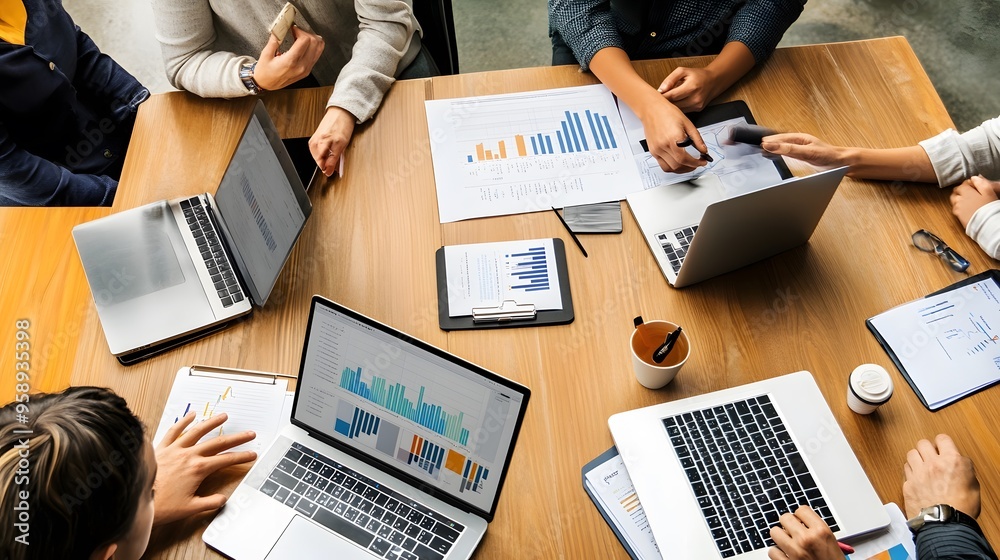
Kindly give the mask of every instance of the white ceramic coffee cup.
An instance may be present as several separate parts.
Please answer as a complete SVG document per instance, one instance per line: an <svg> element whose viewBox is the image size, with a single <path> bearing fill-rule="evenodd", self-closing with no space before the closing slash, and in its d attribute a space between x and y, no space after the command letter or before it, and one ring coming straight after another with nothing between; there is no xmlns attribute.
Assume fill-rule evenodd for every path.
<svg viewBox="0 0 1000 560"><path fill-rule="evenodd" d="M875 364L861 364L850 375L847 392L847 402L850 409L859 414L869 414L890 399L893 393L893 382L891 377L883 367Z"/></svg>
<svg viewBox="0 0 1000 560"><path fill-rule="evenodd" d="M656 364L652 359L652 353L663 343L668 335L679 327L671 322L658 320L644 323L633 330L630 340L630 348L635 375L639 383L645 387L652 389L659 389L673 380L690 355L691 345L686 332L682 330L671 352L661 364Z"/></svg>

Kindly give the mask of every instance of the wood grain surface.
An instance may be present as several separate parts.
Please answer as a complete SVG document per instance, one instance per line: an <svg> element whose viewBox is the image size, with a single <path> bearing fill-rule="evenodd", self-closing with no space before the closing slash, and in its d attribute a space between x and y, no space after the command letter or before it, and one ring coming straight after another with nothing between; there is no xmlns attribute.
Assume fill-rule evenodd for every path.
<svg viewBox="0 0 1000 560"><path fill-rule="evenodd" d="M965 277L910 245L910 233L922 227L935 232L971 261L973 274L994 266L950 214L948 191L925 185L845 180L809 243L768 260L679 291L667 285L624 202L623 234L581 236L591 258L584 259L551 212L439 224L424 101L597 83L593 76L568 66L470 74L396 83L372 123L359 127L347 154L345 178L323 181L309 192L315 210L266 308L227 330L132 367L122 367L110 356L69 233L72 225L107 213L103 209L0 211L0 241L8 258L0 268L3 288L0 340L13 340L13 319L31 318L33 336L52 348L36 378L42 390L71 384L104 384L123 394L149 427L157 424L176 368L195 363L296 373L310 297L318 293L531 387L533 395L496 516L475 558L628 558L581 487L580 467L613 444L605 421L615 413L801 370L811 371L882 500L901 503L902 463L915 440L947 431L974 461L985 489L982 524L988 538L1000 538L998 443L991 429L1000 418L1000 389L987 390L933 414L922 406L865 327L864 319ZM903 37L778 49L772 58L718 100L745 99L759 123L779 130L809 132L834 143L880 147L909 146L954 125L910 47ZM566 326L444 333L438 328L434 252L441 245L561 236L565 241L577 320ZM155 96L142 106L114 211L160 199L214 190L237 143L252 101L201 100L181 92ZM627 344L635 315L680 323L691 339L692 355L675 380L662 390L647 390L634 381ZM893 374L897 389L891 401L872 416L857 416L846 407L847 375L860 363L880 363ZM319 121L328 89L270 93L263 98L284 136L308 135ZM216 558L199 540L207 515L155 532L148 558ZM710 57L638 62L634 66L649 83L658 84L675 66L705 66ZM208 480L206 489L233 488L244 471L235 469ZM0 359L5 377L12 369L9 351Z"/></svg>

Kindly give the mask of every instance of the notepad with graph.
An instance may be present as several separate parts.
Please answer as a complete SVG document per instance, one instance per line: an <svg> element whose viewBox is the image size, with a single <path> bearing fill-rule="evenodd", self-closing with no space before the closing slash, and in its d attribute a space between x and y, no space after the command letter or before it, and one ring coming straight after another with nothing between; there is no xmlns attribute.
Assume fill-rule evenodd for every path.
<svg viewBox="0 0 1000 560"><path fill-rule="evenodd" d="M178 371L153 441L156 446L170 427L181 418L191 411L196 413L195 423L222 413L228 414L228 420L220 428L205 436L204 440L227 433L234 433L251 430L258 436L252 441L233 449L238 451L247 450L260 452L270 444L278 431L287 389L287 380L265 375L228 374L202 372L186 366Z"/></svg>

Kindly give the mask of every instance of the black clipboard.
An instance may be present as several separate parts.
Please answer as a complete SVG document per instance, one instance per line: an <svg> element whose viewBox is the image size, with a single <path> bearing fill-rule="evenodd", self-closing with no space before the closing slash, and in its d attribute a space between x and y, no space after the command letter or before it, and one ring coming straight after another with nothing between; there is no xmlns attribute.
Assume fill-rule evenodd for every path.
<svg viewBox="0 0 1000 560"><path fill-rule="evenodd" d="M930 406L918 387L911 378L895 352L873 324L871 318L866 320L866 326L886 352L897 369L914 392L922 404L930 411L937 411L976 393L1000 383L1000 378L960 398L934 408ZM923 297L927 298L947 293L971 284L975 284L988 279L992 279L1000 289L1000 270L994 269L969 277Z"/></svg>
<svg viewBox="0 0 1000 560"><path fill-rule="evenodd" d="M555 264L562 297L562 310L537 311L533 319L511 320L504 320L492 322L475 322L472 316L449 317L448 286L444 246L436 251L437 286L440 329L445 331L499 328L532 327L551 325L562 325L571 323L575 318L569 280L564 241L558 238L552 238L555 257Z"/></svg>
<svg viewBox="0 0 1000 560"><path fill-rule="evenodd" d="M583 487L597 509L632 560L639 560L634 550L629 546L628 542L621 533L607 511L602 506L598 499L591 490L586 483L586 474L608 461L619 455L618 449L614 446L605 452L585 465L581 471Z"/></svg>

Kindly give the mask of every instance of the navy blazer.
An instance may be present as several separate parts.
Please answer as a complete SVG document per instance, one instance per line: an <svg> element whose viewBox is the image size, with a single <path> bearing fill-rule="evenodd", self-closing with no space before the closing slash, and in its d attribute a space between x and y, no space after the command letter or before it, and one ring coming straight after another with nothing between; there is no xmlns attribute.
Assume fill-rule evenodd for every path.
<svg viewBox="0 0 1000 560"><path fill-rule="evenodd" d="M69 206L109 205L113 200L138 105L150 96L148 90L108 56L103 54L88 36L75 25L59 0L24 0L27 16L24 46L0 40L0 205L46 205Z"/></svg>

